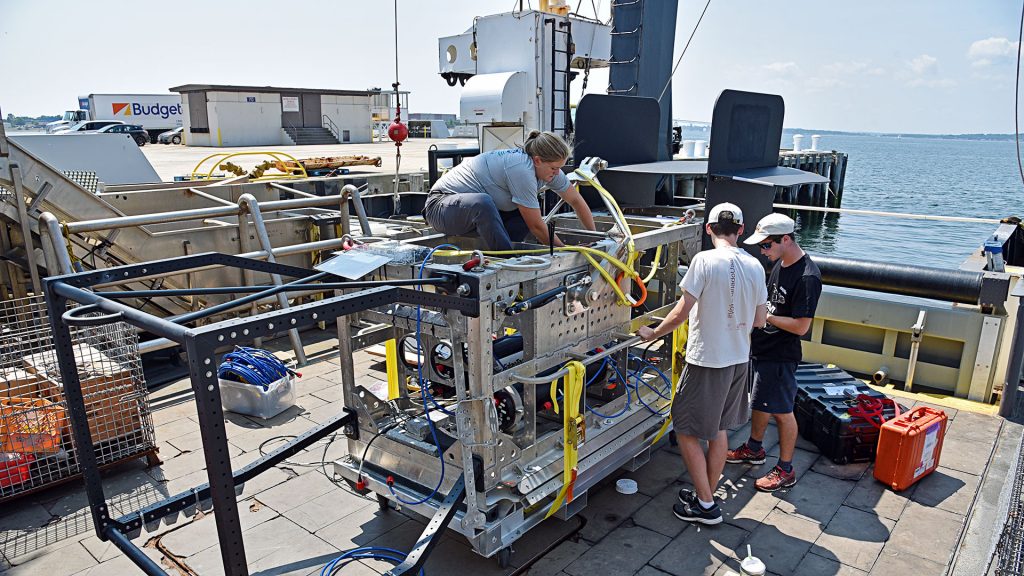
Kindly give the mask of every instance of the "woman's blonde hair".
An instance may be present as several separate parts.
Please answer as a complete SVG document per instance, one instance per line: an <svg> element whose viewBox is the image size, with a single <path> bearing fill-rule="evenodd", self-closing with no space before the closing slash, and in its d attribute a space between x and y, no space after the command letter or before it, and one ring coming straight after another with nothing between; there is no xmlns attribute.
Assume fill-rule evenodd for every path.
<svg viewBox="0 0 1024 576"><path fill-rule="evenodd" d="M531 157L539 157L542 161L546 162L565 161L572 153L572 147L560 136L551 132L543 132L535 130L530 132L521 148Z"/></svg>

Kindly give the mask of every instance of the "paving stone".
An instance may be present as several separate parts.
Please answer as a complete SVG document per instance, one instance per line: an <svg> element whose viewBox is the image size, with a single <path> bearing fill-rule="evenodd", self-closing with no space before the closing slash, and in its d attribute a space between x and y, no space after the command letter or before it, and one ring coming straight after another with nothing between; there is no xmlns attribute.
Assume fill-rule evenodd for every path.
<svg viewBox="0 0 1024 576"><path fill-rule="evenodd" d="M894 492L873 477L873 473L869 470L856 484L855 488L846 499L845 505L872 513L884 518L895 520L899 518L910 499L916 486L901 492Z"/></svg>
<svg viewBox="0 0 1024 576"><path fill-rule="evenodd" d="M174 420L158 427L160 440L165 441L169 441L194 432L199 429L199 424L196 419L189 417L182 417ZM193 412L192 416L196 416Z"/></svg>
<svg viewBox="0 0 1024 576"><path fill-rule="evenodd" d="M686 470L679 452L670 446L669 449L661 449L653 452L649 461L636 471L626 473L622 477L636 480L639 492L648 496L654 496L662 491L665 487L673 485Z"/></svg>
<svg viewBox="0 0 1024 576"><path fill-rule="evenodd" d="M141 573L141 569L133 563L130 559L114 546L110 545L113 550L104 556L108 558L100 563L79 572L75 573L74 576L122 576L130 574L137 574ZM162 565L163 554L157 550L143 547L142 550L144 554L154 560L158 565Z"/></svg>
<svg viewBox="0 0 1024 576"><path fill-rule="evenodd" d="M312 395L325 401L331 403L343 401L343 392L340 380L333 385L325 387L311 392Z"/></svg>
<svg viewBox="0 0 1024 576"><path fill-rule="evenodd" d="M253 562L249 561L249 571L250 575L303 576L313 573L318 574L326 564L338 556L340 551L313 535L300 533L298 537L292 539L285 545L278 546L272 553Z"/></svg>
<svg viewBox="0 0 1024 576"><path fill-rule="evenodd" d="M160 541L170 553L182 557L189 557L218 544L218 537L215 518L213 514L208 514L161 536ZM238 506L239 521L243 531L265 522L271 521L279 516L278 512L254 500L240 502Z"/></svg>
<svg viewBox="0 0 1024 576"><path fill-rule="evenodd" d="M757 550L757 556L776 573L789 574L793 572L800 561L823 531L816 522L787 514L778 510L773 510L759 526L752 531L747 543L751 545L753 550Z"/></svg>
<svg viewBox="0 0 1024 576"><path fill-rule="evenodd" d="M337 351L332 359L326 358L321 358L302 367L300 371L302 375L297 384L302 385L307 383L316 377L321 377L324 375L339 369L339 365L327 360L332 360L337 361Z"/></svg>
<svg viewBox="0 0 1024 576"><path fill-rule="evenodd" d="M592 547L584 541L570 541L563 542L531 566L525 574L529 576L556 576L567 566L589 550Z"/></svg>
<svg viewBox="0 0 1024 576"><path fill-rule="evenodd" d="M708 527L694 525L689 527L662 549L648 564L653 567L676 576L691 576L701 574L712 575L728 559L737 557L736 552L750 533L737 527L725 523Z"/></svg>
<svg viewBox="0 0 1024 576"><path fill-rule="evenodd" d="M826 526L855 486L855 482L837 479L819 474L812 471L808 471L798 477L798 483L785 492L781 490L775 493L781 495L781 500L777 506L779 510L811 520L818 522L821 526Z"/></svg>
<svg viewBox="0 0 1024 576"><path fill-rule="evenodd" d="M261 473L254 478L244 483L240 487L239 497L246 498L267 490L294 477L276 466Z"/></svg>
<svg viewBox="0 0 1024 576"><path fill-rule="evenodd" d="M780 501L776 495L758 491L753 486L754 479L744 476L740 484L734 484L730 482L724 482L716 493L722 500L721 505L725 522L749 532L755 529L775 508Z"/></svg>
<svg viewBox="0 0 1024 576"><path fill-rule="evenodd" d="M270 428L264 428L251 430L237 436L229 436L229 443L239 448L244 452L258 452L259 447L269 440L284 436L296 436L305 432L314 426L308 420L292 413L289 420ZM264 453L268 450L264 447Z"/></svg>
<svg viewBox="0 0 1024 576"><path fill-rule="evenodd" d="M672 509L675 504L679 502L678 495L679 489L685 486L681 483L673 483L667 487L632 514L631 518L635 524L672 538L679 534L688 525L673 514Z"/></svg>
<svg viewBox="0 0 1024 576"><path fill-rule="evenodd" d="M667 573L647 565L637 572L635 576L671 576Z"/></svg>
<svg viewBox="0 0 1024 576"><path fill-rule="evenodd" d="M5 574L9 576L38 576L44 574L48 576L69 576L98 564L91 554L76 541L72 540L62 545L45 547L25 555L9 559L12 566Z"/></svg>
<svg viewBox="0 0 1024 576"><path fill-rule="evenodd" d="M825 456L820 456L815 462L811 468L815 472L843 480L849 480L856 481L862 478L870 466L870 463L857 463L841 465L835 463L829 458Z"/></svg>
<svg viewBox="0 0 1024 576"><path fill-rule="evenodd" d="M921 400L916 400L911 406L911 408L916 408L920 406L926 406L935 409L942 410L946 415L950 426L953 423L959 411L957 409Z"/></svg>
<svg viewBox="0 0 1024 576"><path fill-rule="evenodd" d="M168 481L185 476L199 470L203 470L206 466L205 457L202 451L196 452L183 453L173 458L164 460L160 466L147 470L147 474L156 480L161 481Z"/></svg>
<svg viewBox="0 0 1024 576"><path fill-rule="evenodd" d="M307 574L315 568L321 567L337 555L336 549L285 518L280 516L243 531L244 546L250 574L255 574L265 570L269 573ZM185 564L197 574L218 576L224 573L220 550L216 539L212 539L213 546L185 559ZM297 562L298 565L282 571L281 567Z"/></svg>
<svg viewBox="0 0 1024 576"><path fill-rule="evenodd" d="M841 576L863 576L868 573L840 563L833 559L825 558L816 554L812 552L807 554L800 563L792 576L820 576L824 575Z"/></svg>
<svg viewBox="0 0 1024 576"><path fill-rule="evenodd" d="M580 536L590 542L598 542L649 501L650 497L639 493L631 495L622 495L617 492L613 484L607 484L602 487L593 486L588 494L587 506L579 513L587 519L587 525L580 531Z"/></svg>
<svg viewBox="0 0 1024 576"><path fill-rule="evenodd" d="M1000 418L974 413L967 411L961 411L957 418L947 424L947 434L959 440L983 443L991 446L995 442L1003 422Z"/></svg>
<svg viewBox="0 0 1024 576"><path fill-rule="evenodd" d="M337 490L334 484L321 474L307 474L289 480L257 494L256 498L280 513L284 513L323 495Z"/></svg>
<svg viewBox="0 0 1024 576"><path fill-rule="evenodd" d="M313 423L317 424L321 424L341 414L343 409L343 402L336 402L326 403L303 413L302 416Z"/></svg>
<svg viewBox="0 0 1024 576"><path fill-rule="evenodd" d="M375 504L358 509L334 522L316 531L317 536L341 550L346 550L366 545L377 538L409 520L408 517L394 510L382 511Z"/></svg>
<svg viewBox="0 0 1024 576"><path fill-rule="evenodd" d="M371 501L361 496L338 489L329 491L321 496L312 499L282 513L287 517L300 526L311 532L315 532L329 525L338 520L366 507L379 508L375 499Z"/></svg>
<svg viewBox="0 0 1024 576"><path fill-rule="evenodd" d="M970 510L980 483L980 477L975 475L947 468L941 466L918 482L910 499L925 506L935 507L961 515L966 516Z"/></svg>
<svg viewBox="0 0 1024 576"><path fill-rule="evenodd" d="M3 504L3 513L0 517L0 542L7 541L5 534L9 532L18 533L35 530L47 525L53 520L54 514L44 506L36 502L28 500L22 500Z"/></svg>
<svg viewBox="0 0 1024 576"><path fill-rule="evenodd" d="M864 571L870 570L896 524L893 520L882 518L864 511L843 505L815 543L811 551L818 555Z"/></svg>
<svg viewBox="0 0 1024 576"><path fill-rule="evenodd" d="M945 565L930 559L922 558L902 549L898 549L887 545L883 549L870 573L871 576L905 576L909 574L942 574L945 570ZM927 547L921 547L921 551L928 551Z"/></svg>
<svg viewBox="0 0 1024 576"><path fill-rule="evenodd" d="M991 444L960 439L948 433L944 440L939 462L940 466L977 475L983 473L991 455L993 446Z"/></svg>
<svg viewBox="0 0 1024 576"><path fill-rule="evenodd" d="M671 542L670 538L638 526L621 526L610 533L597 544L566 567L564 571L573 576L592 576L596 574L633 574L643 566Z"/></svg>
<svg viewBox="0 0 1024 576"><path fill-rule="evenodd" d="M942 560L943 564L947 563L957 543L959 536L965 525L965 517L936 508L930 508L911 501L893 530L886 547L895 552L919 553L928 550L928 558L935 560Z"/></svg>

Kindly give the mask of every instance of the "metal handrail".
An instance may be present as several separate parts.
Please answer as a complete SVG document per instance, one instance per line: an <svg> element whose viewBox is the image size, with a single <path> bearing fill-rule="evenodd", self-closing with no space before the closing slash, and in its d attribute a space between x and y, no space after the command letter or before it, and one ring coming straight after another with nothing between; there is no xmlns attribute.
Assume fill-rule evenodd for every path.
<svg viewBox="0 0 1024 576"><path fill-rule="evenodd" d="M322 127L327 128L332 134L336 140L341 141L340 134L340 129L334 123L328 115L322 115Z"/></svg>

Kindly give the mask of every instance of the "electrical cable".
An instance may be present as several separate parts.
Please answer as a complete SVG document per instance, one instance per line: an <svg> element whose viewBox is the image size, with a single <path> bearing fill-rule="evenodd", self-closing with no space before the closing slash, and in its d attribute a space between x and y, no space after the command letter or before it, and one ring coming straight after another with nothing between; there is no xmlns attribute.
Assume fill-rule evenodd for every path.
<svg viewBox="0 0 1024 576"><path fill-rule="evenodd" d="M331 576L348 563L354 560L363 559L376 559L391 562L397 565L401 564L406 558L407 554L397 550L384 547L368 546L353 549L346 552L327 563L321 571L319 576ZM421 568L419 572L419 576L425 576L425 571Z"/></svg>
<svg viewBox="0 0 1024 576"><path fill-rule="evenodd" d="M418 500L412 501L406 500L394 490L392 482L388 482L388 488L392 495L400 502L407 505L417 505L428 501L436 494L444 480L445 468L444 451L438 439L435 425L429 414L430 410L427 402L428 398L437 405L429 391L429 384L423 379L422 366L423 362L419 361L417 368L417 382L420 387L420 392L425 418L429 426L434 444L438 451L438 458L440 462L440 476L437 483L430 494ZM424 357L421 335L421 306L417 306L416 321L416 350L418 359ZM449 244L441 244L431 249L420 265L418 273L418 278L422 279L424 270L426 265L435 252L442 248L450 248L458 251L459 247ZM422 291L422 286L418 286L417 290Z"/></svg>

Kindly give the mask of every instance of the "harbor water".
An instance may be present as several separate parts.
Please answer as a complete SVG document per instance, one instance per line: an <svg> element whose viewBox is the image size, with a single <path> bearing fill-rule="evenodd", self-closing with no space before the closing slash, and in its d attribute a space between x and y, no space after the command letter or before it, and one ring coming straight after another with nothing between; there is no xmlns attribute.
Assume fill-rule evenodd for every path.
<svg viewBox="0 0 1024 576"><path fill-rule="evenodd" d="M1011 140L973 140L842 134L822 135L820 149L846 152L849 157L841 208L931 215L988 218L1023 216L1021 208L1024 195L1015 157L1015 143ZM948 222L848 214L811 215L798 218L800 243L812 254L949 268L955 268L982 244L995 229L995 224ZM687 129L683 138L707 139L707 132ZM786 130L781 144L785 148L791 148L793 132ZM811 132L803 131L805 149Z"/></svg>

